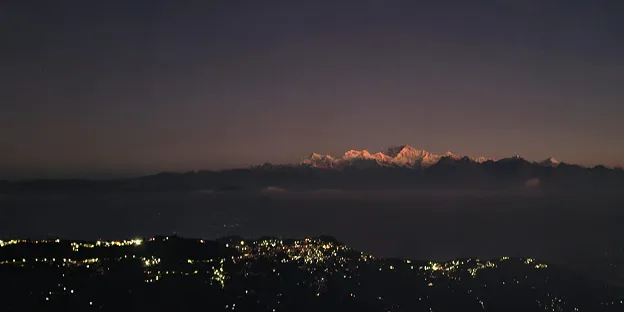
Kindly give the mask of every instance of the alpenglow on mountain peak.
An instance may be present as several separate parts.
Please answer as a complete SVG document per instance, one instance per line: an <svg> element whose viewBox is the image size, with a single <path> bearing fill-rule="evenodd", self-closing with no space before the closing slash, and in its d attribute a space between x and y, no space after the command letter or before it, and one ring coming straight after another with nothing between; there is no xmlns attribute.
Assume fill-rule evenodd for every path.
<svg viewBox="0 0 624 312"><path fill-rule="evenodd" d="M436 154L414 148L408 145L399 145L390 147L376 153L372 153L366 150L358 150L352 149L347 151L340 157L333 157L329 154L325 155L314 153L301 161L301 165L304 165L317 168L339 168L356 165L377 165L389 167L397 167L426 168L436 164L443 158L449 158L453 160L458 160L464 158L449 151L442 154ZM491 158L479 157L469 157L474 162L481 163L492 160Z"/></svg>

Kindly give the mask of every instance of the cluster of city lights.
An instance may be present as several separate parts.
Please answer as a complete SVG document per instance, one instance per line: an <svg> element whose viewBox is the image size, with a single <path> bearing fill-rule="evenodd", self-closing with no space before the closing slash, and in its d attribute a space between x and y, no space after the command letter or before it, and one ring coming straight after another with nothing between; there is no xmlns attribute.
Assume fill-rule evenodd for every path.
<svg viewBox="0 0 624 312"><path fill-rule="evenodd" d="M28 240L17 240L13 239L13 240L6 241L0 240L0 247L2 247L19 244L22 243L28 243Z"/></svg>
<svg viewBox="0 0 624 312"><path fill-rule="evenodd" d="M138 246L142 244L143 240L142 239L134 238L136 239L117 241L105 241L99 240L94 243L78 242L69 242L73 250L77 251L81 248L109 247L115 247ZM40 244L61 243L61 240L57 238L52 240L39 240L17 239L13 239L6 241L0 239L0 247L4 247L12 245L23 244Z"/></svg>
<svg viewBox="0 0 624 312"><path fill-rule="evenodd" d="M94 243L76 242L71 242L70 244L74 252L78 252L81 248L112 247L117 247L140 246L144 240L140 239L131 239L133 240L113 241L105 241L99 240Z"/></svg>
<svg viewBox="0 0 624 312"><path fill-rule="evenodd" d="M470 274L474 277L476 277L479 271L484 270L482 269L496 268L497 264L491 261L488 261L485 263L480 262L478 258L476 261L476 266L467 269Z"/></svg>
<svg viewBox="0 0 624 312"><path fill-rule="evenodd" d="M476 277L480 270L496 268L499 266L496 262L492 261L481 262L477 257L476 259L456 260L443 263L429 262L427 265L418 267L422 271L437 272L443 275L449 272L454 272L460 270L461 268L465 268L471 276ZM537 269L543 269L548 268L548 264L538 263L534 258L527 258L522 262L525 264L533 267ZM510 260L510 257L505 256L500 258L500 263ZM409 259L407 263L410 263Z"/></svg>
<svg viewBox="0 0 624 312"><path fill-rule="evenodd" d="M106 274L110 263L134 259L145 278L138 281L151 284L158 283L181 276L196 276L217 287L225 289L232 278L255 276L280 276L284 267L297 267L309 275L300 282L318 296L323 296L332 280L343 279L347 283L361 275L361 267L373 268L374 272L409 272L422 285L433 289L450 287L464 278L473 281L483 270L494 269L505 266L504 262L511 261L510 256L488 261L483 261L477 258L438 262L431 261L426 263L409 260L397 261L393 260L377 259L370 255L355 251L343 245L316 238L306 238L286 242L280 239L242 240L237 239L223 245L235 252L226 257L186 258L171 261L152 254L141 254L151 249L133 248L144 244L143 239L135 239L116 241L75 242L61 241L57 239L44 241L18 240L0 241L0 247L26 243L38 244L45 243L63 243L71 247L71 257L61 258L19 258L0 261L0 265L16 265L25 267L43 264L61 269L63 279L70 268L80 267L90 274ZM535 303L549 311L562 311L567 303L559 296L549 295ZM43 293L46 301L53 300L58 295L74 295L75 287L70 287L61 282L48 292ZM532 258L515 259L511 262L537 269L545 269L549 266ZM478 288L473 288L467 293L485 309L487 300L478 296ZM93 253L84 249L122 247L127 248L104 253ZM257 260L273 265L265 271L258 271L254 266ZM347 288L344 295L349 298L356 298L360 293L357 288ZM503 285L519 284L523 279L515 277L499 281ZM170 237L146 238L145 243L170 241ZM226 308L231 309L237 305L231 301ZM93 306L93 300L85 297L88 304ZM618 304L617 300L602 305ZM197 240L196 244L205 244L204 240ZM80 251L85 252L82 256L89 258L80 259ZM417 300L426 300L429 296L423 296ZM380 292L378 300L385 300ZM246 295L251 291L245 290Z"/></svg>
<svg viewBox="0 0 624 312"><path fill-rule="evenodd" d="M228 278L224 270L224 264L225 260L221 259L218 267L213 266L212 269L213 277L212 275L212 280L216 281L223 289L225 286L225 282Z"/></svg>
<svg viewBox="0 0 624 312"><path fill-rule="evenodd" d="M341 261L341 252L351 251L346 246L311 238L306 238L302 240L297 240L290 244L285 244L283 240L271 239L249 242L241 241L231 246L228 244L225 246L234 248L240 252L240 259L254 259L260 257L276 257L280 259L282 263L292 262L299 262L305 265L317 264L329 261L335 262L337 260Z"/></svg>
<svg viewBox="0 0 624 312"><path fill-rule="evenodd" d="M231 261L240 261L253 260L261 257L278 259L282 263L294 262L299 263L311 273L319 273L318 268L312 265L321 264L326 262L335 267L332 271L326 266L322 272L330 274L334 271L341 271L345 279L350 278L349 269L345 267L346 259L343 254L351 250L345 246L312 238L306 238L302 240L296 240L286 245L282 239L269 239L247 242L242 240L232 244L226 244L226 247L235 249L239 252L239 256ZM471 276L476 277L479 271L490 268L496 268L497 264L491 261L483 263L478 259L466 259L439 263L435 262L430 262L426 265L418 267L419 271L431 272L431 279L439 275L446 275L464 268ZM155 282L161 280L163 275L167 275L179 273L184 275L197 274L204 272L211 275L211 279L216 282L223 288L228 277L224 267L225 259L221 259L218 265L212 267L208 271L192 270L188 272L162 271L146 270L146 282ZM72 250L76 252L83 248L112 247L129 247L142 245L143 239L133 239L117 241L75 242L70 243ZM61 265L88 266L101 260L96 258L80 260L64 259ZM61 241L57 240L38 241L18 240L0 241L1 247L20 243L57 243ZM160 264L160 258L153 257L140 257L143 264L147 269ZM523 262L538 269L547 268L546 264L537 263L535 259L527 258ZM216 259L186 259L189 265L212 262ZM358 260L366 262L374 260L371 255L360 253ZM318 289L324 288L325 277L319 277L315 283ZM12 260L0 262L0 264L4 264L20 262L17 258ZM34 259L35 262L48 262L48 259ZM124 259L138 257L135 255L124 255ZM170 237L162 237L161 241L168 241ZM502 257L500 261L507 261L510 257ZM153 242L156 238L148 238L147 242ZM390 265L389 270L395 270L394 266ZM26 263L27 259L21 259L21 263ZM411 260L406 260L406 264L411 264ZM410 265L410 269L414 269L414 265ZM201 239L199 243L206 243ZM50 259L53 263L57 259ZM433 283L429 282L429 286L433 286ZM378 270L382 271L383 267Z"/></svg>

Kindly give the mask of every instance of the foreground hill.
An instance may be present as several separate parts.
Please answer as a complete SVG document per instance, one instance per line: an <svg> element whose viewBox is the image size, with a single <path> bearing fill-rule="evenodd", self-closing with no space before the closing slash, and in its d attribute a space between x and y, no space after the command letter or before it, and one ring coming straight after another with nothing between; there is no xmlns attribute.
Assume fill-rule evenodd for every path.
<svg viewBox="0 0 624 312"><path fill-rule="evenodd" d="M169 311L209 310L248 311L557 311L623 311L624 290L586 279L531 258L459 259L442 263L401 259L382 259L353 250L330 237L285 240L274 238L247 240L235 237L212 241L174 237L156 237L129 241L97 242L53 240L49 241L0 241L0 288L4 311Z"/></svg>

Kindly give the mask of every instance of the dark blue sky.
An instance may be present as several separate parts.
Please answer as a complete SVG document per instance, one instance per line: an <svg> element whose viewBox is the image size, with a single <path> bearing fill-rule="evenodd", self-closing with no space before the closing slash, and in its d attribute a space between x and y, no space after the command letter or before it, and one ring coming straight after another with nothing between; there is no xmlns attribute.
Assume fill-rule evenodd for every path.
<svg viewBox="0 0 624 312"><path fill-rule="evenodd" d="M380 149L393 144L407 144L433 152L453 151L462 155L504 157L517 153L531 160L555 156L564 161L585 164L624 165L624 1L526 0L435 0L376 0L252 1L236 0L184 1L31 1L15 0L0 4L0 34L3 39L0 60L0 173L6 177L98 173L116 174L239 166L266 162L294 162L312 152L341 153L350 148Z"/></svg>

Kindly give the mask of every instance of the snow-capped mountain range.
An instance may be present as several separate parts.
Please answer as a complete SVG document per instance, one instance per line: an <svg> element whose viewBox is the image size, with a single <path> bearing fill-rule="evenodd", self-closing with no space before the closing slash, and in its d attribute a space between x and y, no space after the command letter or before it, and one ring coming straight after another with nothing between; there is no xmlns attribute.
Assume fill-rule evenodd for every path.
<svg viewBox="0 0 624 312"><path fill-rule="evenodd" d="M356 166L359 164L376 164L381 166L390 167L427 168L437 164L441 159L458 160L465 158L473 162L479 163L483 163L496 160L492 158L459 156L451 152L447 152L442 154L436 154L414 148L408 145L400 145L391 147L375 153L371 153L366 150L350 150L346 152L340 157L334 157L328 154L324 155L313 153L308 157L301 160L300 164L306 166L317 168L342 168L350 166ZM552 157L539 163L544 166L557 166L561 163ZM508 159L520 159L517 155Z"/></svg>

